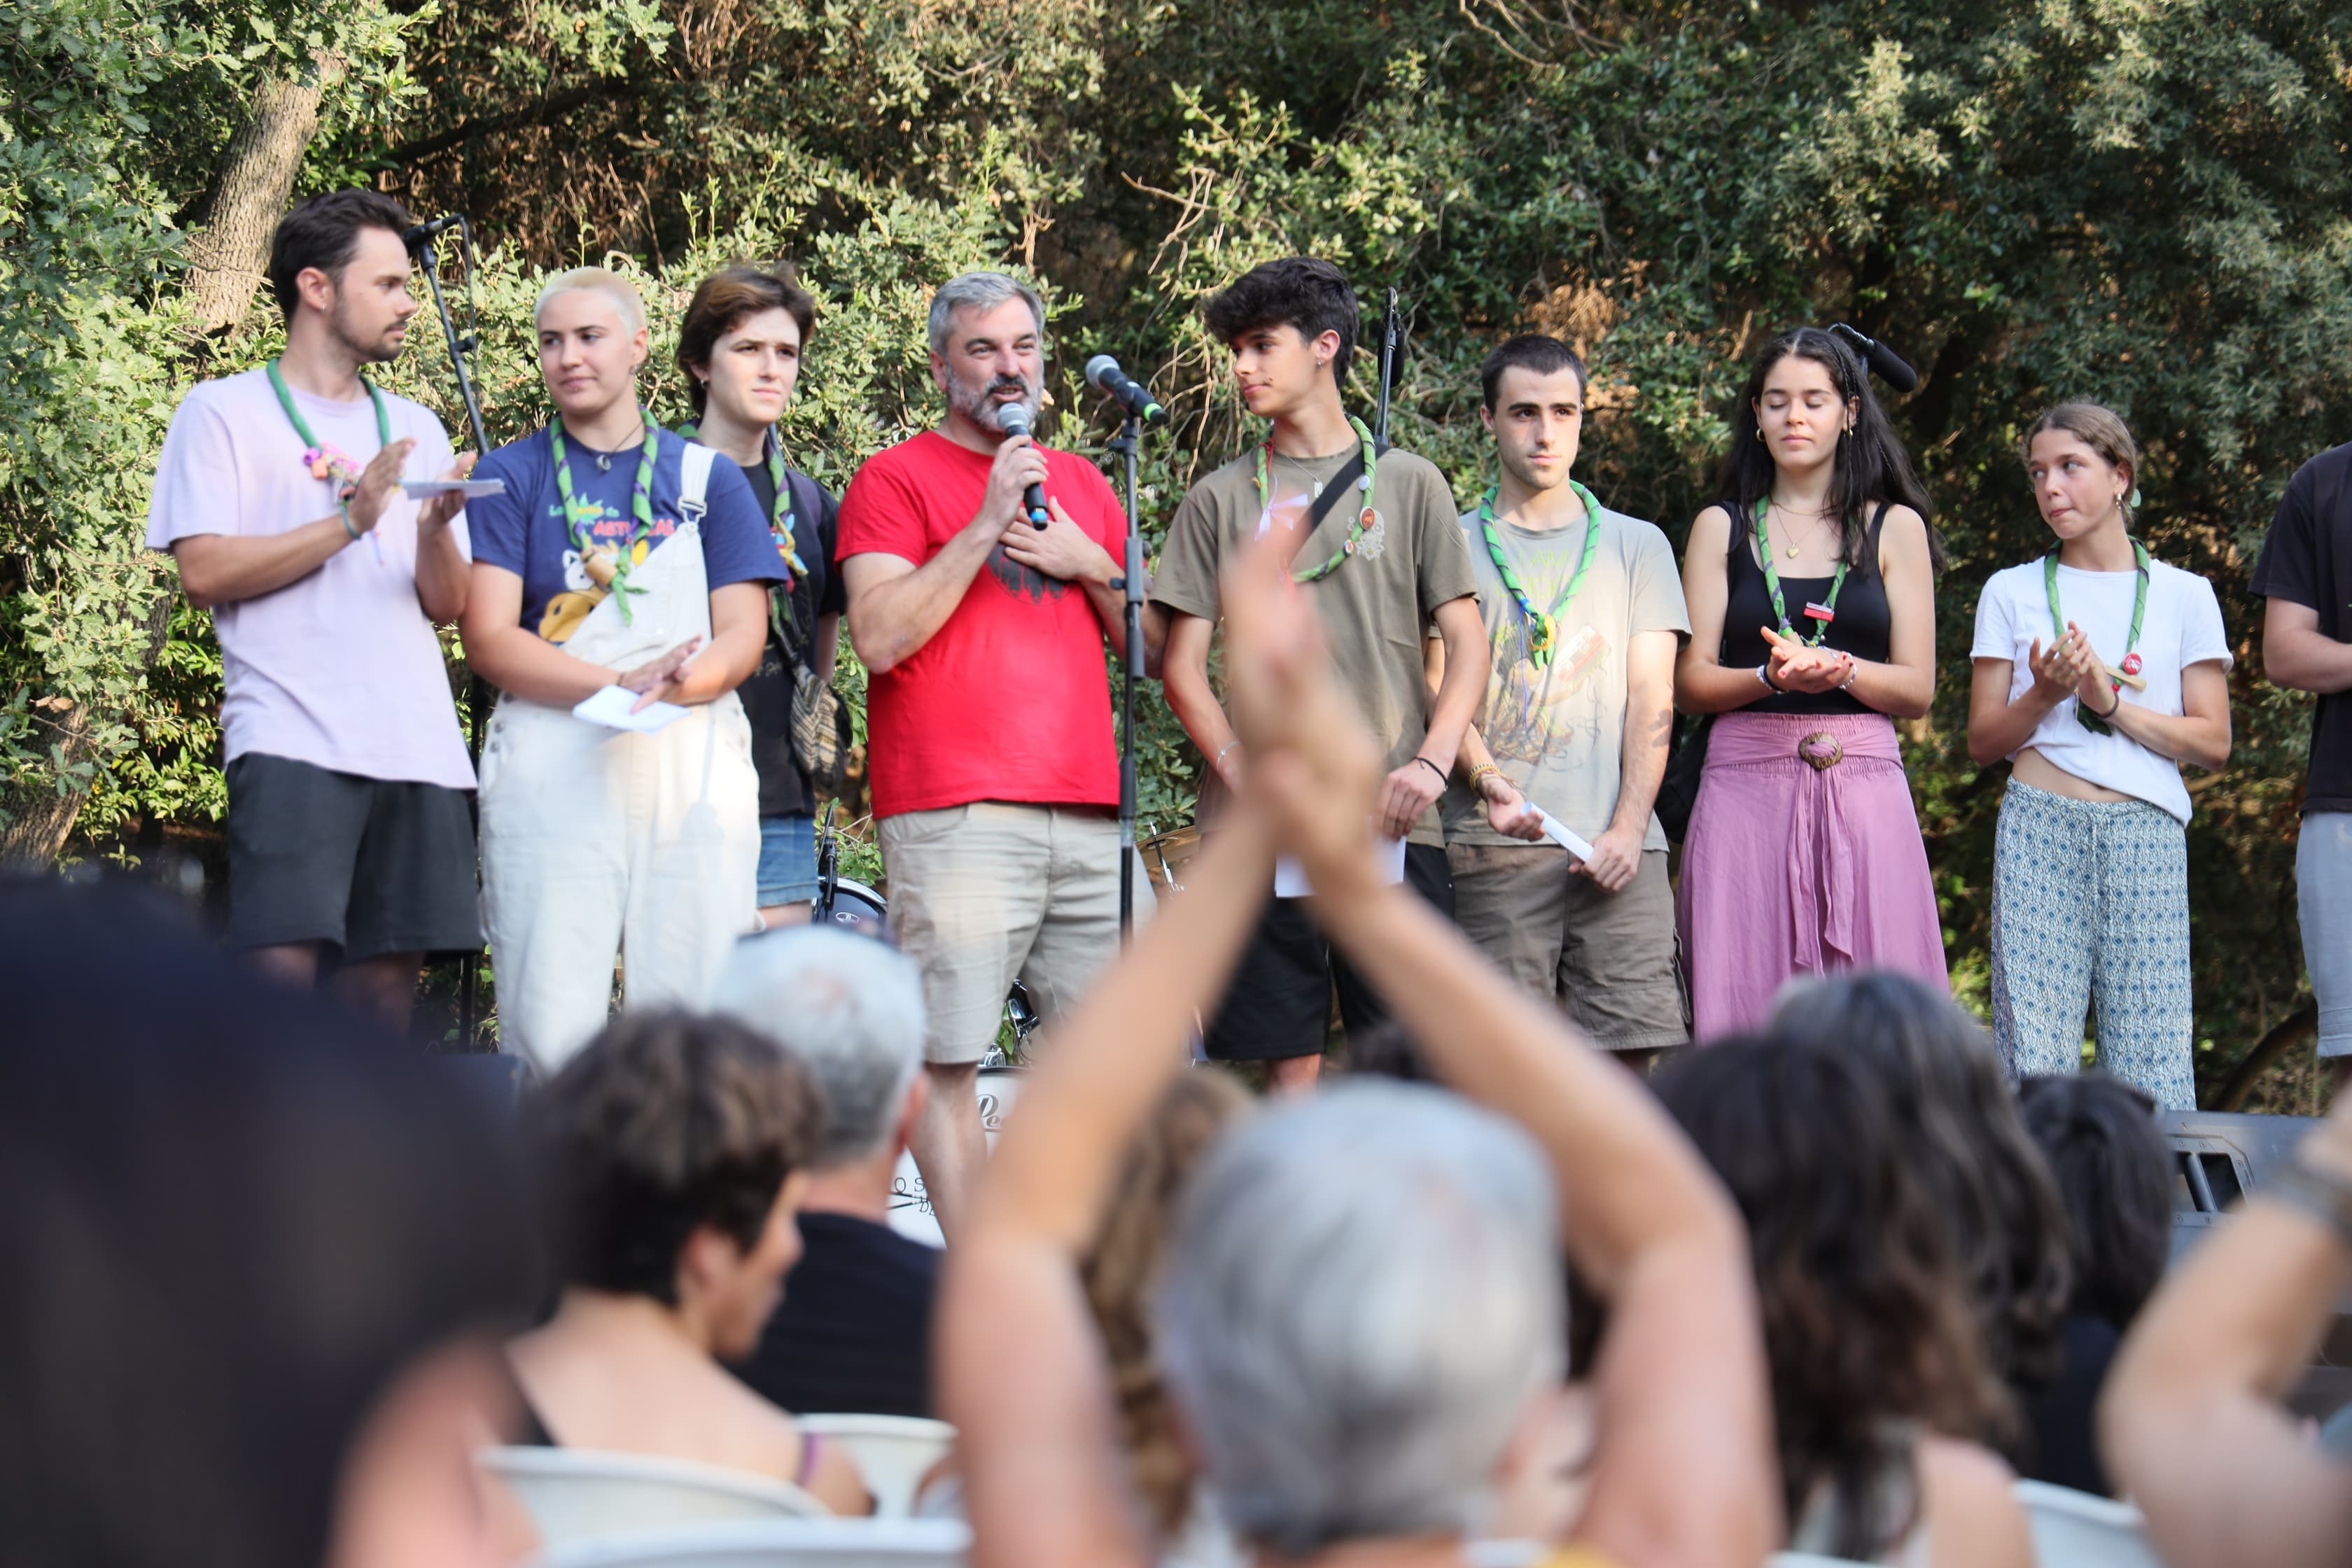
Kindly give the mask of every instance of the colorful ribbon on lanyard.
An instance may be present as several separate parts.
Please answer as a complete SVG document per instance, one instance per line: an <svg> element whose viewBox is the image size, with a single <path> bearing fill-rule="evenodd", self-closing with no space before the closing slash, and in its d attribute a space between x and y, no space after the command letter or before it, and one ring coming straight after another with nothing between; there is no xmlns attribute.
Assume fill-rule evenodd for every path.
<svg viewBox="0 0 2352 1568"><path fill-rule="evenodd" d="M2134 552L2137 578L2134 605L2125 655L2118 668L2126 675L2137 676L2143 664L2137 647L2141 636L2151 576L2151 557L2143 544L2136 537L2130 541ZM2053 641L2064 638L2067 624L2062 609L2058 583L2059 562L2056 551L2045 558L2045 590L2053 626ZM2075 707L2077 720L2085 729L2101 735L2114 733L2110 721L2085 710L2078 697ZM2109 682L2119 701L2123 683L2110 675Z"/></svg>
<svg viewBox="0 0 2352 1568"><path fill-rule="evenodd" d="M1558 643L1559 617L1575 599L1587 580L1596 556L1599 539L1599 502L1585 487L1571 479L1570 486L1586 510L1587 526L1580 560L1567 585L1548 610L1538 611L1531 595L1506 555L1493 509L1500 486L1490 489L1479 504L1478 517L1486 549L1503 584L1517 605L1528 626L1531 661L1539 668L1549 665Z"/></svg>
<svg viewBox="0 0 2352 1568"><path fill-rule="evenodd" d="M273 360L267 367L268 379L295 432L307 447L301 459L314 478L331 482L336 505L348 532L356 540L359 534L349 515L349 500L363 469L357 460L320 441L303 416L280 371L280 361ZM372 401L379 436L379 452L393 443L387 407L381 391L363 374L358 377ZM377 565L383 564L382 544L371 529L369 538Z"/></svg>
<svg viewBox="0 0 2352 1568"><path fill-rule="evenodd" d="M1376 457L1374 438L1366 425L1360 418L1350 416L1348 422L1360 442L1364 472L1357 483L1363 499L1342 548L1319 566L1293 574L1295 583L1310 584L1328 575L1355 553L1363 536L1375 517L1374 507ZM1271 461L1274 448L1270 438L1258 451L1255 468L1256 481L1263 514L1270 514L1272 504Z"/></svg>
<svg viewBox="0 0 2352 1568"><path fill-rule="evenodd" d="M625 625L634 624L628 595L646 592L629 584L636 547L652 537L654 525L650 496L652 479L659 448L660 426L641 408L646 437L633 489L634 531L622 544L615 556L612 588ZM585 567L594 550L589 528L594 518L589 515L587 504L576 499L571 473L562 416L558 414L549 426L556 468L557 482L569 535Z"/></svg>
<svg viewBox="0 0 2352 1568"><path fill-rule="evenodd" d="M1797 635L1787 613L1780 579L1773 560L1767 520L1770 502L1769 496L1757 502L1756 525L1763 571L1782 635L1793 637ZM1805 605L1805 615L1819 623L1812 636L1802 639L1805 647L1817 647L1823 642L1835 617L1835 607L1849 569L1842 556L1837 563L1827 600Z"/></svg>

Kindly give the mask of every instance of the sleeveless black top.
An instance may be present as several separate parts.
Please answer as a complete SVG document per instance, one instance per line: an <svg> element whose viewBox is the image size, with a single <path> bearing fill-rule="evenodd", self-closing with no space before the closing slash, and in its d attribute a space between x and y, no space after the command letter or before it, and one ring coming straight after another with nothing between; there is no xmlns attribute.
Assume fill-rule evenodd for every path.
<svg viewBox="0 0 2352 1568"><path fill-rule="evenodd" d="M1869 531L1865 563L1850 567L1822 646L1862 660L1886 662L1891 645L1891 609L1878 562L1885 508L1882 506ZM1718 660L1727 668L1751 670L1769 661L1769 647L1759 629L1779 623L1763 572L1755 556L1753 528L1734 526L1735 538L1727 562L1728 591ZM1874 712L1849 690L1821 693L1792 692L1772 695L1737 710L1758 713L1855 714ZM1802 614L1804 604L1826 601L1833 577L1794 577L1781 574L1782 595L1799 637L1809 637L1815 624Z"/></svg>

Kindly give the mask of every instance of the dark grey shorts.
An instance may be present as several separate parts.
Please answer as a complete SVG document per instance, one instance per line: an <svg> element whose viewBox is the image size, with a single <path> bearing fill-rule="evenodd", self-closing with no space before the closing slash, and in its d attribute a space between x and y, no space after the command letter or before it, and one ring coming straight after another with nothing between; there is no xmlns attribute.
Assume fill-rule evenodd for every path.
<svg viewBox="0 0 2352 1568"><path fill-rule="evenodd" d="M379 781L276 756L247 752L228 765L230 878L229 944L238 949L313 942L332 944L347 963L400 952L467 951L481 947L473 820L467 793L423 783Z"/></svg>

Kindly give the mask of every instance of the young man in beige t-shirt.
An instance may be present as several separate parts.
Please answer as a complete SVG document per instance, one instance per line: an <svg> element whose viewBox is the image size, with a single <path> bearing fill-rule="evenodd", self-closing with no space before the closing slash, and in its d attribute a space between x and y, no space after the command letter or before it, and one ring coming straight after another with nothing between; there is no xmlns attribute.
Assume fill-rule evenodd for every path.
<svg viewBox="0 0 2352 1568"><path fill-rule="evenodd" d="M1344 411L1339 390L1359 331L1356 298L1344 274L1329 262L1295 257L1256 267L1205 306L1208 328L1232 347L1243 399L1250 412L1273 421L1269 439L1193 486L1171 523L1154 582L1151 605L1168 622L1164 671L1169 701L1211 765L1200 807L1208 823L1242 776L1246 760L1207 677L1208 649L1219 615L1218 566L1287 508L1308 512L1338 488L1297 555L1293 572L1315 598L1341 679L1388 750L1389 775L1379 805L1381 833L1403 843L1404 878L1437 908L1452 913L1451 883L1435 804L1445 789L1473 711L1486 688L1488 655L1469 556L1448 484L1428 461L1403 451L1373 452L1370 433ZM1206 1037L1212 1058L1267 1060L1273 1088L1309 1088L1319 1071L1334 983L1350 1032L1384 1016L1379 996L1333 955L1298 899L1272 899ZM1424 668L1423 641L1431 632L1445 645L1446 672L1433 698Z"/></svg>

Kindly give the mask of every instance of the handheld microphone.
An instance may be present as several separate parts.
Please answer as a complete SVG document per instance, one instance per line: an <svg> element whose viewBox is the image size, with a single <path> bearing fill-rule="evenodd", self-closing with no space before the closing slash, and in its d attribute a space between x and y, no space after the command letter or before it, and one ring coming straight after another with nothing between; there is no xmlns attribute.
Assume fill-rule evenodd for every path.
<svg viewBox="0 0 2352 1568"><path fill-rule="evenodd" d="M1916 390L1919 378L1916 371L1890 349L1848 324L1840 322L1829 328L1832 333L1843 340L1863 358L1868 369L1875 373L1897 392L1906 394Z"/></svg>
<svg viewBox="0 0 2352 1568"><path fill-rule="evenodd" d="M998 426L1007 437L1032 435L1031 415L1024 403L1003 405L997 412ZM1042 530L1048 526L1049 516L1041 484L1030 484L1024 491L1024 510L1034 529Z"/></svg>
<svg viewBox="0 0 2352 1568"><path fill-rule="evenodd" d="M412 252L450 229L463 226L467 221L463 215L448 215L437 219L410 226L404 234L404 246Z"/></svg>
<svg viewBox="0 0 2352 1568"><path fill-rule="evenodd" d="M1123 408L1147 425L1161 422L1168 417L1168 412L1154 397L1147 386L1126 376L1115 357L1108 353L1100 353L1089 360L1085 368L1086 380L1091 385L1113 397Z"/></svg>

